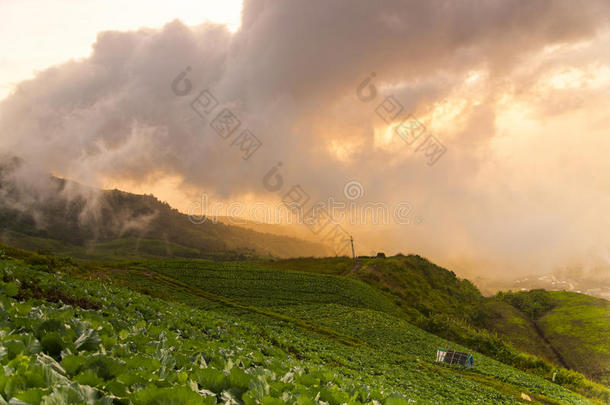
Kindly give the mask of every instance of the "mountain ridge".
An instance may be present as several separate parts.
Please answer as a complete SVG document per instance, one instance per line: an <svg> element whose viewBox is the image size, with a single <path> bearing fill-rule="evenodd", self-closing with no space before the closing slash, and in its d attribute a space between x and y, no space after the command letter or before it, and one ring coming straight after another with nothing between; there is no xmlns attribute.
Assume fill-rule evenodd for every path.
<svg viewBox="0 0 610 405"><path fill-rule="evenodd" d="M85 258L92 258L88 252L97 245L123 239L134 239L160 245L154 256L172 256L171 251L177 249L188 252L187 257L268 257L323 256L331 254L331 250L324 244L283 235L276 235L210 221L202 221L196 224L187 216L151 195L140 195L117 190L99 190L50 175L37 175L36 181L28 183L19 178L19 169L24 166L21 161L14 159L0 166L0 227L3 231L2 240L27 249L43 249ZM138 255L137 248L120 256L107 249L107 259L114 260Z"/></svg>

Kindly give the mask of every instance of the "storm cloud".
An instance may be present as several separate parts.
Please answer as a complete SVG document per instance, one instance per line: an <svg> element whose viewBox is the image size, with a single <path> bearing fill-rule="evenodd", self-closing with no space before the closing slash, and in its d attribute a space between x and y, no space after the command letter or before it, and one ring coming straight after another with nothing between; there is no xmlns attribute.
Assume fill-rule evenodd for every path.
<svg viewBox="0 0 610 405"><path fill-rule="evenodd" d="M241 27L233 34L225 26L208 23L193 27L174 20L160 29L100 33L89 57L54 66L21 84L0 105L1 149L52 172L96 187L112 180L118 184L154 184L168 178L179 178L172 203L183 209L202 191L228 201L245 197L272 202L297 183L315 200L332 197L345 200L344 184L357 180L366 192L356 203L382 202L391 207L406 201L413 207L411 223L379 227L345 224L365 254L378 250L420 253L465 273L549 271L569 261L608 265L610 236L604 234L610 218L603 208L608 201L608 165L600 148L608 146L608 84L610 61L598 51L608 44L610 5L607 1L459 1L282 1L254 0L244 2ZM444 144L448 152L432 167L395 133L396 125L410 113ZM240 128L225 140L209 125L224 107L240 120ZM234 139L247 127L263 144L247 161ZM212 114L201 117L190 104L205 88L219 102ZM402 105L402 114L385 123L375 110L390 95ZM262 178L279 161L285 185L274 194L263 186ZM357 87L374 72L375 97L368 102L357 96ZM586 133L576 142L573 130ZM185 81L174 82L183 71Z"/></svg>

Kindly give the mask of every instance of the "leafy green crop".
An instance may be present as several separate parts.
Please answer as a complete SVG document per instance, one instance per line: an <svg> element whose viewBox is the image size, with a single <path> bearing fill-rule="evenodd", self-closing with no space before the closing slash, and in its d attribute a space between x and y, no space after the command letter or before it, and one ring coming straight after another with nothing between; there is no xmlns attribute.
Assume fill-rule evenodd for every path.
<svg viewBox="0 0 610 405"><path fill-rule="evenodd" d="M474 373L460 368L439 366L428 360L429 351L440 340L384 312L330 303L319 306L311 320L358 337L359 345L347 345L290 323L292 318L270 317L263 312L250 311L237 307L213 307L198 295L176 290L162 279L149 278L150 288L164 289L168 297L182 302L163 301L103 282L74 279L62 273L48 273L14 261L0 261L1 288L0 307L0 404L173 404L308 404L517 403L521 391L539 400L578 404L590 403L585 398L542 379L479 356L475 360L482 370ZM303 311L295 302L291 310Z"/></svg>

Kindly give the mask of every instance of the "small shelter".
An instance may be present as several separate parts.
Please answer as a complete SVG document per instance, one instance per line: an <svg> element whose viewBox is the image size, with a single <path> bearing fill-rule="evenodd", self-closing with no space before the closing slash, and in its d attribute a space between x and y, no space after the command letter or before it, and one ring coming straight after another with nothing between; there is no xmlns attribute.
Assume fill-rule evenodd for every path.
<svg viewBox="0 0 610 405"><path fill-rule="evenodd" d="M474 363L472 354L453 350L438 349L437 351L436 362L443 362L449 364L460 364L469 367L474 367Z"/></svg>

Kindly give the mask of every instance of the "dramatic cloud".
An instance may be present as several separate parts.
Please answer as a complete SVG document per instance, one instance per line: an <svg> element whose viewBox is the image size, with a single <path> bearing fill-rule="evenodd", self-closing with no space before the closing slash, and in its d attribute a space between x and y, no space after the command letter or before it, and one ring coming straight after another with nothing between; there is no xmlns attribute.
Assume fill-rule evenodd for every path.
<svg viewBox="0 0 610 405"><path fill-rule="evenodd" d="M0 134L3 149L54 173L90 184L155 184L176 178L179 183L171 202L184 210L202 191L227 201L240 198L275 202L297 183L315 200L333 198L345 202L344 185L352 179L362 184L366 194L353 203L384 202L392 211L403 202L410 203L409 223L377 226L344 223L367 255L372 250L418 252L463 271L518 272L545 271L592 256L608 266L610 236L604 234L610 218L604 209L608 201L608 165L604 152L608 146L610 69L608 57L610 2L594 1L578 4L573 1L411 1L281 1L253 0L244 3L241 28L233 34L225 26L209 24L189 27L176 20L157 30L100 33L90 57L54 67L21 84L0 105ZM406 144L394 130L411 113L448 148L436 165L428 167L425 156ZM225 141L208 124L226 107L242 121L239 130ZM189 104L206 88L220 103L204 121ZM247 127L263 144L247 161L234 140ZM403 113L385 123L374 111L390 95L403 105ZM277 193L263 187L263 178L278 161L285 184ZM356 88L374 72L372 101L361 101ZM171 84L182 71L192 88L183 79Z"/></svg>

